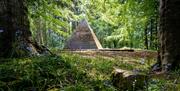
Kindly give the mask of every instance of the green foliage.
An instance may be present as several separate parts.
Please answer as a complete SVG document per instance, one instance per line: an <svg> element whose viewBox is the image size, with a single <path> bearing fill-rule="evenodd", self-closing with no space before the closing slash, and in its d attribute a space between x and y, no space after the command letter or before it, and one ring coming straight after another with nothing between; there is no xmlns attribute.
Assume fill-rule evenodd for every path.
<svg viewBox="0 0 180 91"><path fill-rule="evenodd" d="M117 0L100 0L102 1L96 0L92 0L94 1L90 2L89 7L87 7L92 9L87 10L87 14L89 19L92 24L91 24L96 32L97 35L104 47L108 47L113 48L111 47L117 48L126 46L131 47L140 48L144 48L144 30L146 29L148 21L149 22L152 18L157 18L157 3L159 3L155 0L147 0L143 1L137 0L124 0L121 2L120 2ZM149 42L153 41L157 41L156 38L153 37ZM104 23L103 26L99 26L99 22L102 25L101 23ZM154 29L158 26L155 26L151 28L155 28ZM158 20L153 20L153 22L157 21ZM158 25L154 23L153 23L153 25ZM156 37L156 34L152 34L155 35ZM154 42L153 42L154 44L156 43ZM155 45L154 48L156 48ZM98 22L93 22L96 21ZM108 26L106 25L109 24ZM158 30L153 30L156 31Z"/></svg>
<svg viewBox="0 0 180 91"><path fill-rule="evenodd" d="M61 90L68 91L98 91L96 90L103 91L117 91L117 89L112 85L111 80L111 73L114 67L117 67L122 69L131 70L137 70L143 73L149 73L149 68L155 61L152 59L144 60L144 64L140 64L142 59L138 58L130 58L117 56L109 57L105 57L101 55L91 56L66 52L62 52L60 56L44 56L31 58L11 59L1 59L0 68L0 91L25 91L30 90L43 91L47 90L48 91L57 91ZM166 77L162 75L155 76L148 80L147 86L144 87L149 91L177 91L180 89L179 80L179 71L177 70Z"/></svg>
<svg viewBox="0 0 180 91"><path fill-rule="evenodd" d="M155 49L156 51L157 45L157 27L158 15L157 17L158 12L157 8L158 8L158 0L120 0L122 1L116 0L79 0L75 1L69 0L43 0L35 1L27 0L29 8L29 17L31 26L31 30L36 40L41 44L45 44L51 47L56 47L63 48L64 43L75 29L79 22L82 18L86 18L89 22L95 32L103 47L112 48L119 48L124 46L138 48L145 48L145 46L150 46L150 49ZM148 45L144 45L145 37L147 36L148 40ZM147 35L144 34L144 31L147 29L148 32ZM49 33L48 31L52 31L54 33ZM54 41L55 38L58 41Z"/></svg>
<svg viewBox="0 0 180 91"><path fill-rule="evenodd" d="M63 41L67 39L69 36L72 30L72 26L71 23L76 20L77 21L79 17L75 15L73 11L72 10L74 7L74 3L70 0L56 1L58 0L41 0L35 1L37 0L31 1L32 0L27 0L28 7L29 13L30 27L32 32L35 39L38 43L52 47L57 47L62 48L63 42L59 42L59 41ZM56 39L58 41L53 41L52 38ZM53 45L54 43L58 44L57 46ZM50 30L51 32L51 33L49 32ZM58 40L59 39L61 40Z"/></svg>
<svg viewBox="0 0 180 91"><path fill-rule="evenodd" d="M10 90L16 91L31 90L43 91L46 90L51 91L55 90L76 91L90 91L94 90L107 91L116 91L116 88L112 86L111 80L110 78L113 67L120 67L120 68L132 70L133 69L140 69L142 68L147 70L148 69L142 66L130 66L127 60L131 60L128 58L105 58L101 56L95 57L81 56L77 54L67 53L61 53L61 56L54 56L56 57L48 56L36 57L32 58L12 59L1 59L0 70L0 89L5 91ZM133 61L137 61L139 60L135 60Z"/></svg>

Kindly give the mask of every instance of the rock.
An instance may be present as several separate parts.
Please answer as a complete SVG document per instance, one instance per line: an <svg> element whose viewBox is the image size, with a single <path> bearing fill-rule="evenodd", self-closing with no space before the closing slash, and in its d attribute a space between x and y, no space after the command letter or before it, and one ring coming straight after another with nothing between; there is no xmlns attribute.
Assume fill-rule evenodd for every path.
<svg viewBox="0 0 180 91"><path fill-rule="evenodd" d="M113 72L111 78L112 76L112 81L113 85L119 89L119 90L124 91L128 91L126 90L131 91L135 91L141 89L143 89L147 84L146 85L147 81L147 77L146 75L139 72L136 72L124 70L115 68L115 70Z"/></svg>

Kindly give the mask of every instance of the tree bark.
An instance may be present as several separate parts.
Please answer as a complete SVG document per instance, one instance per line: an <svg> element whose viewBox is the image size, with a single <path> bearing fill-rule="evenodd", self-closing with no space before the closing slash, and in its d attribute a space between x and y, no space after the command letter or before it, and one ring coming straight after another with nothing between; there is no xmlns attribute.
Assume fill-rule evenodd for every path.
<svg viewBox="0 0 180 91"><path fill-rule="evenodd" d="M37 45L37 43L32 41L29 22L28 17L28 11L27 6L25 0L0 0L0 57L13 57L28 56L42 52L43 47L42 49L41 47Z"/></svg>
<svg viewBox="0 0 180 91"><path fill-rule="evenodd" d="M148 49L148 27L146 27L144 31L144 41L145 49Z"/></svg>
<svg viewBox="0 0 180 91"><path fill-rule="evenodd" d="M174 68L178 67L180 64L180 30L179 32L180 26L180 0L160 0L160 28L159 32L160 42L160 54L161 66L164 72L165 71L172 70Z"/></svg>
<svg viewBox="0 0 180 91"><path fill-rule="evenodd" d="M150 22L150 37L149 46L151 50L153 47L153 17L151 17Z"/></svg>

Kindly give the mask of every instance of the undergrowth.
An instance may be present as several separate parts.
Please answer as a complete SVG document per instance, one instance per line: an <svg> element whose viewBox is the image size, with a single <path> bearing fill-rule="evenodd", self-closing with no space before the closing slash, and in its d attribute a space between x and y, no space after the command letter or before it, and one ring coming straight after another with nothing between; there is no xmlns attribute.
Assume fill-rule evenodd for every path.
<svg viewBox="0 0 180 91"><path fill-rule="evenodd" d="M92 57L90 56L82 56L77 54L67 53L62 53L58 56L45 56L29 58L13 59L1 59L0 68L0 91L117 91L117 90L113 85L112 87L111 78L111 72L113 71L113 67L116 67L128 70L137 70L146 73L148 72L149 68L153 63L153 61L152 60L146 61L142 64L142 59L135 58L131 58L119 57L109 58L101 56ZM161 87L164 82L161 82L164 80L155 80L153 79L149 81L149 86L146 90L153 91L160 91Z"/></svg>

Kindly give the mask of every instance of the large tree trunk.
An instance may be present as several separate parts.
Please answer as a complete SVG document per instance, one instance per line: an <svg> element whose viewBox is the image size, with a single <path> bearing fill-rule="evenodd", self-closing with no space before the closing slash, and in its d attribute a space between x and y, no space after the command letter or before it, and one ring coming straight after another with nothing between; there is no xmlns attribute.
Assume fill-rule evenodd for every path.
<svg viewBox="0 0 180 91"><path fill-rule="evenodd" d="M41 50L40 46L39 46L34 42L32 42L31 38L30 25L29 27L28 13L27 4L26 6L25 0L0 0L0 57L14 57L25 56L29 56L34 54L38 54Z"/></svg>
<svg viewBox="0 0 180 91"><path fill-rule="evenodd" d="M163 70L163 71L167 71L177 67L180 65L180 29L180 0L160 0L160 29L159 33L160 39L160 60L161 66Z"/></svg>

